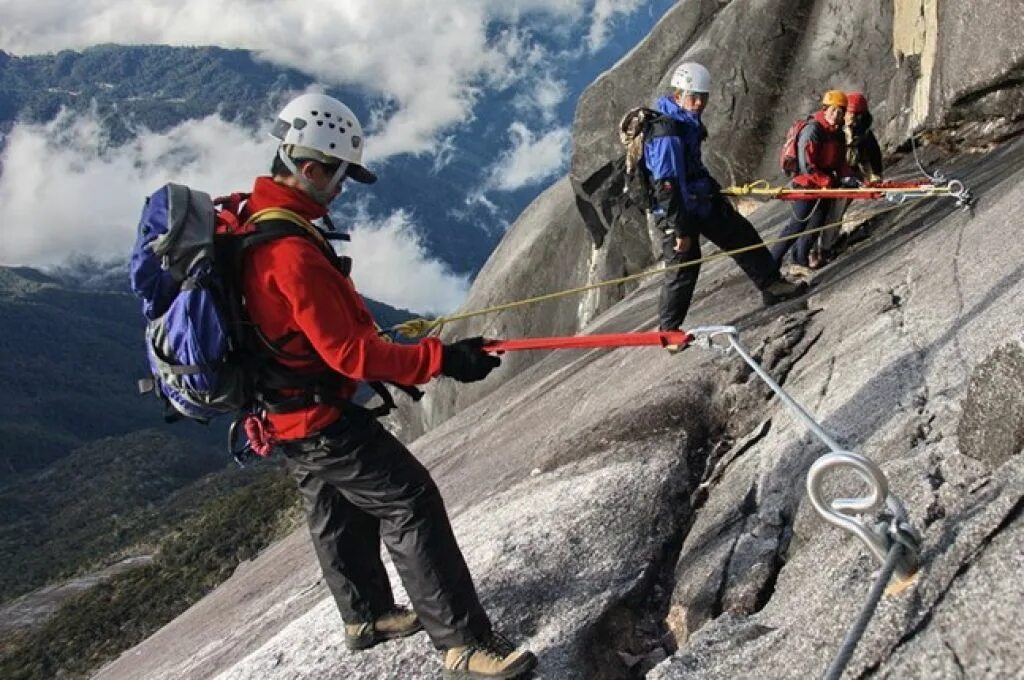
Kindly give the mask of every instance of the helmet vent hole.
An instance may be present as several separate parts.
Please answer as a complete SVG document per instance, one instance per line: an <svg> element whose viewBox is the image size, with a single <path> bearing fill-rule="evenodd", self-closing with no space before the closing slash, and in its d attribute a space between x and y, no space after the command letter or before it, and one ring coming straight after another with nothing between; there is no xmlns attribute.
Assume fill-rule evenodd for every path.
<svg viewBox="0 0 1024 680"><path fill-rule="evenodd" d="M334 129L336 127L334 123L329 123L328 125L330 129Z"/></svg>
<svg viewBox="0 0 1024 680"><path fill-rule="evenodd" d="M336 146L336 144L334 143L330 143L329 146L329 148L334 149Z"/></svg>
<svg viewBox="0 0 1024 680"><path fill-rule="evenodd" d="M317 123L318 126L322 127L324 124L322 120L318 120Z"/></svg>
<svg viewBox="0 0 1024 680"><path fill-rule="evenodd" d="M314 116L318 116L319 114L320 113L316 110L314 110L310 113Z"/></svg>
<svg viewBox="0 0 1024 680"><path fill-rule="evenodd" d="M325 112L324 115L326 118L330 118L331 117L331 113L329 112Z"/></svg>

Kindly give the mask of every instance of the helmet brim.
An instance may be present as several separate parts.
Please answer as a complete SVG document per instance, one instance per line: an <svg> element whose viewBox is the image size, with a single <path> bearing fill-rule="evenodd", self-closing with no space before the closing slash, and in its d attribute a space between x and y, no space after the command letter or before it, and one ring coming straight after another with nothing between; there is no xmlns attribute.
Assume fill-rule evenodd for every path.
<svg viewBox="0 0 1024 680"><path fill-rule="evenodd" d="M373 184L378 180L378 176L363 166L355 164L350 164L346 171L345 176L355 181L364 184Z"/></svg>

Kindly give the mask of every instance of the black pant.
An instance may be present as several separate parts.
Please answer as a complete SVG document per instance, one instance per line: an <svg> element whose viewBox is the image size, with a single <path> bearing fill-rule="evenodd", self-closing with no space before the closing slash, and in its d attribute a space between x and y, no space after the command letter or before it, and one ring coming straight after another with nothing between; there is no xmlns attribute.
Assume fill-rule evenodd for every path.
<svg viewBox="0 0 1024 680"><path fill-rule="evenodd" d="M491 624L479 601L468 567L456 542L439 490L422 464L376 420L356 408L316 437L283 443L287 465L303 497L313 543L327 584L346 623L368 622L385 613L395 605L390 583L380 556L381 538L387 548L412 604L430 638L441 649L468 644L490 633Z"/></svg>
<svg viewBox="0 0 1024 680"><path fill-rule="evenodd" d="M663 256L667 267L701 259L699 239L702 234L723 251L728 251L761 244L762 246L731 256L760 291L779 278L778 268L753 225L735 210L727 200L717 195L712 201L709 218L691 221L688 225L690 246L685 252L676 252L675 247L676 235L672 230L663 235ZM699 264L666 271L659 304L659 326L661 330L673 330L681 328L692 299L699 272Z"/></svg>
<svg viewBox="0 0 1024 680"><path fill-rule="evenodd" d="M799 200L793 203L793 217L781 233L780 238L821 227L830 213L834 199ZM806 234L798 238L774 244L770 250L777 265L781 265L783 259L788 251L795 246L793 253L793 263L808 267L810 250L818 239L819 231L813 234Z"/></svg>

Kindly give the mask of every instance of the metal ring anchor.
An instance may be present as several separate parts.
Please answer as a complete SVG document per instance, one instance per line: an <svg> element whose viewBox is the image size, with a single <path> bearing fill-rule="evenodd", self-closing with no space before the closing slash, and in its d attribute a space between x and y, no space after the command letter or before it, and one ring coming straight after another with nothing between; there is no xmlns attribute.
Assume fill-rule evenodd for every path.
<svg viewBox="0 0 1024 680"><path fill-rule="evenodd" d="M734 326L699 326L688 331L696 343L726 354L735 351L790 410L830 451L815 461L808 474L807 487L812 503L818 513L829 522L854 534L864 542L875 557L883 564L894 541L903 544L905 549L895 572L904 579L916 572L920 538L908 521L906 511L899 499L889 492L887 480L879 467L866 457L847 451L836 442L812 416L776 382L773 377L739 344L738 331ZM835 499L829 503L825 502L822 487L824 478L829 472L844 467L851 469L870 487L870 493L864 497ZM887 521L875 527L870 527L853 515L880 511L884 506ZM727 339L728 345L715 341L723 336Z"/></svg>
<svg viewBox="0 0 1024 680"><path fill-rule="evenodd" d="M968 189L962 181L955 179L950 179L946 185L950 195L956 200L957 206L966 209L971 208L974 202L974 197L970 189Z"/></svg>
<svg viewBox="0 0 1024 680"><path fill-rule="evenodd" d="M822 456L812 464L807 477L807 489L812 505L821 517L830 523L851 533L861 540L880 563L884 564L894 541L899 541L908 548L896 568L897 576L904 579L912 575L917 570L917 535L907 521L906 511L898 499L889 492L887 480L879 467L868 458L848 451L836 451ZM823 488L824 480L827 475L841 469L851 470L869 486L869 494L853 498L838 498L826 502ZM855 515L878 512L884 507L889 520L874 526L870 526Z"/></svg>
<svg viewBox="0 0 1024 680"><path fill-rule="evenodd" d="M724 354L729 354L732 350L731 344L725 344L714 341L720 336L727 336L730 341L739 333L734 326L722 325L716 326L702 326L691 329L687 332L693 337L693 343L698 344L708 349Z"/></svg>

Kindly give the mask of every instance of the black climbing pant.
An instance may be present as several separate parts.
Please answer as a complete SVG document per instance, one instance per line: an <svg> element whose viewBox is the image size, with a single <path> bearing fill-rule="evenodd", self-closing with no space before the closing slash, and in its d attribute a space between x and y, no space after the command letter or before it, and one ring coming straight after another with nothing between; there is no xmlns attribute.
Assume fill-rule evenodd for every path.
<svg viewBox="0 0 1024 680"><path fill-rule="evenodd" d="M753 225L745 218L723 197L717 195L712 201L710 213L706 219L694 220L688 223L690 247L684 252L676 252L676 233L669 229L663 231L663 256L667 267L698 260L702 257L699 242L701 234L725 252L761 244L761 248L756 248L730 256L760 291L779 279L778 268ZM699 272L699 264L666 271L659 303L659 326L661 330L673 330L681 328L691 302Z"/></svg>
<svg viewBox="0 0 1024 680"><path fill-rule="evenodd" d="M424 466L385 428L361 408L346 409L346 415L318 435L282 444L290 474L295 478L304 501L312 541L326 581L346 624L371 621L394 607L393 593L381 556L382 538L413 606L434 645L443 649L467 644L487 636L492 626L480 603L467 566L455 539L440 492Z"/></svg>
<svg viewBox="0 0 1024 680"><path fill-rule="evenodd" d="M825 221L832 212L834 199L817 199L811 200L794 201L792 208L793 216L781 233L780 237L790 236L805 231L817 229L825 224ZM772 256L777 266L782 264L783 259L788 251L793 248L792 262L805 267L809 265L809 253L819 237L819 232L803 235L798 238L774 244L771 249Z"/></svg>

